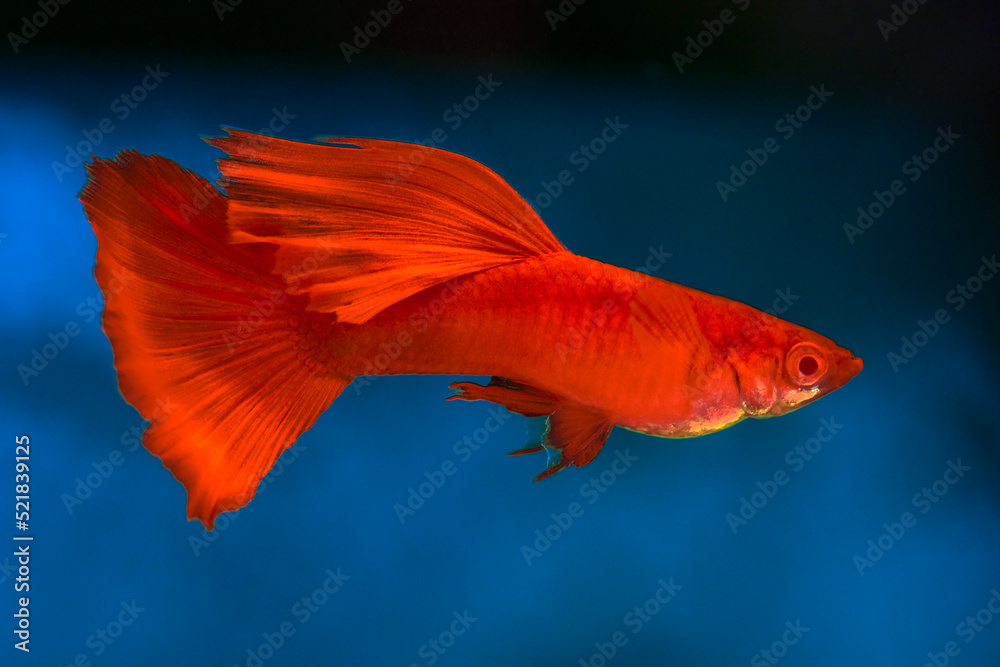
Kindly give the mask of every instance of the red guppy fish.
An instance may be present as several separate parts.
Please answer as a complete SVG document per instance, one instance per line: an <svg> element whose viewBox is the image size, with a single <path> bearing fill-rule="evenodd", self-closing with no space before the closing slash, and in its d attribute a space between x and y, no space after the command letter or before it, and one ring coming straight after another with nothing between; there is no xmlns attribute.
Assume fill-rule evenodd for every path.
<svg viewBox="0 0 1000 667"><path fill-rule="evenodd" d="M359 138L329 138L306 144L227 128L227 135L206 140L229 155L220 161L222 193L207 180L164 157L123 150L112 159L95 158L80 196L98 241L95 275L106 299L102 325L112 345L121 394L151 423L142 442L188 490L188 515L211 529L218 514L245 506L272 465L358 375L460 374L493 376L487 385L456 381L452 398L490 401L527 417L548 417L541 443L513 453L548 452L548 465L536 481L571 465L585 466L597 456L615 426L662 437L693 437L723 429L745 418L783 415L842 386L862 369L862 360L823 336L734 301L575 255L559 242L529 205L493 171L467 157L414 144Z"/></svg>

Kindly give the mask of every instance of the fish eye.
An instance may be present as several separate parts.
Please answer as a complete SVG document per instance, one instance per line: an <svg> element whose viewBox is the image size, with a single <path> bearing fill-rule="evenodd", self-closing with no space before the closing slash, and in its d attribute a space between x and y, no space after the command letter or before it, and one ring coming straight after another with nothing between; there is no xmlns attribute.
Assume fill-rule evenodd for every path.
<svg viewBox="0 0 1000 667"><path fill-rule="evenodd" d="M826 373L828 365L825 355L820 349L810 343L799 343L791 348L786 357L786 372L793 383L800 386L807 386L812 385L819 381Z"/></svg>

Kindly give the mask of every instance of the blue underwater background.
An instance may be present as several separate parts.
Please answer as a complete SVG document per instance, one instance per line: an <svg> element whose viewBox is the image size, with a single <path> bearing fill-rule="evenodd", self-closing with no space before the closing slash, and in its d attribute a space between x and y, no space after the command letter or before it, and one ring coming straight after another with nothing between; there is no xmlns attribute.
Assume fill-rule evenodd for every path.
<svg viewBox="0 0 1000 667"><path fill-rule="evenodd" d="M172 22L68 3L24 44L5 38L0 83L0 265L3 271L0 496L8 522L0 531L0 665L742 665L996 665L1000 663L1000 405L998 350L997 25L995 8L911 3L906 22L882 35L892 3L804 4L794 10L737 3L700 4L673 15L654 6L553 3L407 5L348 62L340 46L385 3L325 6L317 17L296 3L268 34L269 16L247 3L177 10ZM78 199L87 152L109 157L124 146L164 155L208 177L220 153L200 140L222 124L296 139L342 134L437 143L487 164L534 204L555 235L576 253L748 303L825 334L864 358L865 370L844 388L797 412L690 440L662 440L616 429L594 463L532 485L544 456L504 457L527 442L526 422L482 402L444 402L454 377L387 377L355 382L287 452L246 508L221 517L212 533L185 519L185 490L137 441L144 422L118 393L110 346L99 325L100 292L92 275L96 242ZM30 655L14 648L18 618L16 535L30 534ZM30 435L30 530L14 528L15 436ZM679 72L675 56L704 30L724 30ZM7 12L2 32L17 31L42 5L26 3ZM37 373L25 373L37 351L46 358ZM728 7L734 22L712 24ZM166 35L179 24L188 42Z"/></svg>

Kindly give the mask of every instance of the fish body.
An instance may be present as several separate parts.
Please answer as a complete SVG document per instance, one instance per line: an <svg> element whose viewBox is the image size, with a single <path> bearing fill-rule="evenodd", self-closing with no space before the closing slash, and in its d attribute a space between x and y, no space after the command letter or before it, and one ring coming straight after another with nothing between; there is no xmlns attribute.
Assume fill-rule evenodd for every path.
<svg viewBox="0 0 1000 667"><path fill-rule="evenodd" d="M383 352L384 341L412 338L412 344L384 370L375 369L375 374L436 374L489 375L516 379L521 383L600 409L623 419L642 412L639 408L651 395L635 396L634 382L648 386L656 374L640 359L629 321L628 297L647 282L644 275L565 252L560 252L478 272L440 288L432 287L375 316L368 325L359 328L357 336L360 357L368 361Z"/></svg>
<svg viewBox="0 0 1000 667"><path fill-rule="evenodd" d="M89 166L89 179L81 197L98 239L96 278L109 299L102 322L113 347L121 392L147 418L166 401L178 407L148 428L143 441L189 490L188 513L210 527L218 513L245 505L277 456L297 438L355 377L367 375L448 374L492 376L490 383L453 382L454 399L492 401L524 416L547 418L543 440L515 453L548 452L550 464L536 479L594 460L615 426L658 436L692 437L723 429L744 418L782 415L842 386L862 368L861 360L823 336L734 301L573 254L563 247L522 199L490 169L457 154L400 143L361 139L336 139L337 145L299 143L234 130L209 142L230 154L220 164L225 192L165 158L127 151ZM385 177L416 152L422 159L405 182Z"/></svg>
<svg viewBox="0 0 1000 667"><path fill-rule="evenodd" d="M632 323L630 300L639 292L670 289L694 297L695 291L563 251L479 272L441 287L432 287L380 313L354 333L358 353L351 358L364 360L365 366L347 371L354 375L427 374L488 375L509 378L614 416L616 425L651 434L678 436L697 434L689 431L694 420L704 417L689 390L692 378L713 362L694 338L662 342L659 364L644 357ZM396 359L388 360L393 348L385 342L408 343ZM688 326L697 326L689 309L673 314L688 319ZM727 402L738 412L739 401L733 396ZM711 392L722 388L714 382Z"/></svg>

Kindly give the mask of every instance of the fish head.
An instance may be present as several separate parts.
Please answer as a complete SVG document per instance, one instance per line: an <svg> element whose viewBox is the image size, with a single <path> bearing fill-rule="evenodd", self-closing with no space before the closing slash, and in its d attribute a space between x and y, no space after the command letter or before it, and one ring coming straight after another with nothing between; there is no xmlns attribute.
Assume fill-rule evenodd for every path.
<svg viewBox="0 0 1000 667"><path fill-rule="evenodd" d="M771 354L773 361L773 403L767 413L770 417L789 413L843 386L863 369L863 361L850 350L840 346L831 340L810 330L785 323L788 328L784 344L775 346Z"/></svg>
<svg viewBox="0 0 1000 667"><path fill-rule="evenodd" d="M843 386L863 369L863 361L850 350L809 329L781 319L772 314L735 301L701 293L694 296L690 301L710 353L699 371L708 377L712 368L727 367L731 383L725 392L730 409L736 408L743 417L762 418L787 414Z"/></svg>

